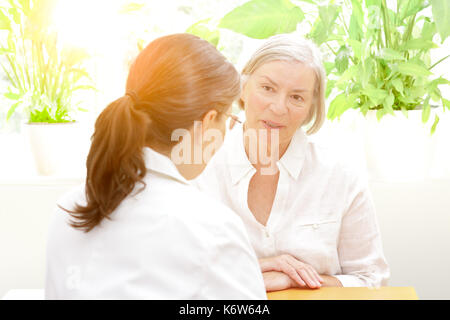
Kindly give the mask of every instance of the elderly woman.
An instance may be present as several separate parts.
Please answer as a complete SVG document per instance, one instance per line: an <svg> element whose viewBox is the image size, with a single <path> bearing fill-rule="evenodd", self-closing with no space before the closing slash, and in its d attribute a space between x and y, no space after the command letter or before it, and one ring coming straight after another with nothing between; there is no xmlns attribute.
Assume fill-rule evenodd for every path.
<svg viewBox="0 0 450 320"><path fill-rule="evenodd" d="M379 230L373 205L367 183L344 159L339 157L328 149L311 141L307 136L318 131L323 123L325 115L325 73L318 48L311 42L291 35L279 35L271 38L252 55L242 72L243 84L240 103L245 111L245 123L234 127L229 133L222 149L215 155L206 169L195 181L199 188L224 202L242 218L259 261L267 291L299 287L317 288L323 286L376 286L385 285L389 276L389 269L384 258Z"/></svg>

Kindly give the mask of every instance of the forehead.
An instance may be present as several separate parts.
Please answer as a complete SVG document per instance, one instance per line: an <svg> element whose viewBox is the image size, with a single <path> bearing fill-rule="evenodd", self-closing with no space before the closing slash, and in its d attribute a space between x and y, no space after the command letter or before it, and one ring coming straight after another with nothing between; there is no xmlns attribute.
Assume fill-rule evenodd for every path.
<svg viewBox="0 0 450 320"><path fill-rule="evenodd" d="M263 81L269 79L277 85L283 87L290 89L300 89L313 91L316 78L314 70L309 66L301 62L292 61L275 60L266 63L257 68L252 75L254 79Z"/></svg>

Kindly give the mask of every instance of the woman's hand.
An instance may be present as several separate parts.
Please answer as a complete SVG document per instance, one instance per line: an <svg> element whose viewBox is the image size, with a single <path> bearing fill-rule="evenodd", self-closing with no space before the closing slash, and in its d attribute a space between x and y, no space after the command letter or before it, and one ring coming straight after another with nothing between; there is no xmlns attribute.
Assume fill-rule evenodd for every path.
<svg viewBox="0 0 450 320"><path fill-rule="evenodd" d="M275 271L283 273L288 276L293 280L294 284L290 283L290 287L297 286L302 288L306 287L313 288L319 288L322 286L323 280L313 267L300 261L288 254L278 256L259 259L261 270L264 274L270 271ZM271 283L275 283L280 286L287 284L287 279L278 279L282 276L277 276L275 280L272 275L269 282Z"/></svg>
<svg viewBox="0 0 450 320"><path fill-rule="evenodd" d="M265 286L267 292L275 291L284 290L291 288L304 288L304 286L300 286L293 280L289 276L282 272L274 271L268 271L263 273L263 277ZM322 284L323 287L342 287L342 285L338 279L332 276L322 275L324 281Z"/></svg>
<svg viewBox="0 0 450 320"><path fill-rule="evenodd" d="M267 292L283 290L291 288L296 286L295 282L287 275L285 273L276 271L269 271L263 273L263 278L265 286Z"/></svg>

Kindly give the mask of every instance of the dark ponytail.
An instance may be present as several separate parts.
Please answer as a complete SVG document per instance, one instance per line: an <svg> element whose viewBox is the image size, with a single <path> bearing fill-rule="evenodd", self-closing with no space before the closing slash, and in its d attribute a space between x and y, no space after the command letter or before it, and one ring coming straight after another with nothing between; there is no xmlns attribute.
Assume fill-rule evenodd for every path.
<svg viewBox="0 0 450 320"><path fill-rule="evenodd" d="M207 112L212 109L225 112L240 93L240 77L234 67L208 42L190 34L175 34L156 39L145 48L137 57L130 69L127 81L127 94L113 102L100 114L96 122L90 150L87 159L87 174L85 190L86 205L75 205L74 211L65 209L74 220L70 222L73 227L88 232L109 216L118 206L135 188L137 183L142 183L142 188L146 188L143 178L147 175L143 152L145 146L160 146L171 148L177 142L171 140L172 131L181 128L188 129Z"/></svg>
<svg viewBox="0 0 450 320"><path fill-rule="evenodd" d="M146 113L134 107L135 102L132 97L126 95L109 104L98 117L95 124L95 132L92 138L91 148L87 158L87 176L85 190L87 206L76 205L74 211L70 211L71 216L76 220L71 222L72 226L87 232L94 228L104 218L108 218L112 211L116 209L123 199L133 191L136 183L141 182L145 188L143 180L146 172L145 164L142 152L146 142L147 129L151 121Z"/></svg>

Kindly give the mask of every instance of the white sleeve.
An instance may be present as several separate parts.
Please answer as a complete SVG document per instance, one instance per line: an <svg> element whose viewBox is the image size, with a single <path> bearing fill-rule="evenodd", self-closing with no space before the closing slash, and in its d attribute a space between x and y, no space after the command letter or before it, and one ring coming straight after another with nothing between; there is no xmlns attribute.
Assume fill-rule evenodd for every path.
<svg viewBox="0 0 450 320"><path fill-rule="evenodd" d="M357 178L351 189L348 209L343 214L341 230L339 235L338 252L342 275L335 275L344 287L357 287L366 286L371 287L386 286L389 278L389 268L385 259L383 252L380 232L377 221L375 210L369 188L366 179Z"/></svg>
<svg viewBox="0 0 450 320"><path fill-rule="evenodd" d="M222 228L222 235L217 234L219 241L209 248L209 261L204 267L205 282L202 291L202 295L211 299L262 300L266 300L267 298L263 279L259 264L255 253L251 245L242 222L236 217L231 216L234 213L228 212L231 218L226 224L226 228Z"/></svg>

